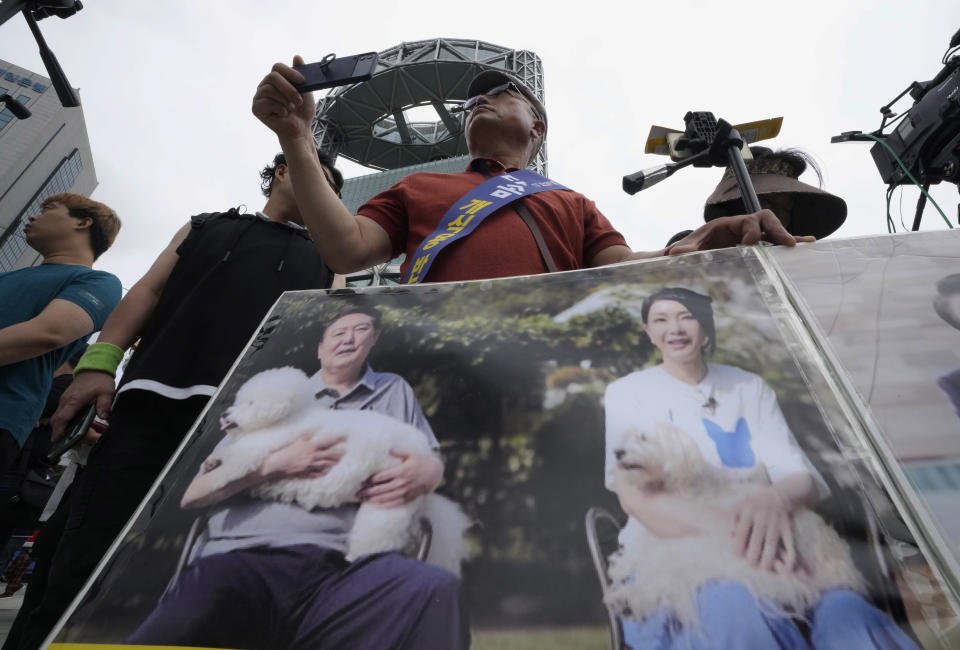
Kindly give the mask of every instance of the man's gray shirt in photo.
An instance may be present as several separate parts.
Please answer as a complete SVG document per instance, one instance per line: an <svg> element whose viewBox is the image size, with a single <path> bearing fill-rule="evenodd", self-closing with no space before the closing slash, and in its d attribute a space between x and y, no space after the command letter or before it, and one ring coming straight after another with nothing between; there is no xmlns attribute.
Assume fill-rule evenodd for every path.
<svg viewBox="0 0 960 650"><path fill-rule="evenodd" d="M239 549L258 547L281 547L310 544L342 552L346 551L347 536L351 528L358 504L350 504L336 508L308 510L296 505L253 498L244 493L236 495L213 507L210 512L206 528L191 554L191 560ZM375 411L403 421L420 429L428 439L433 449L437 450L439 445L409 385L403 378L396 374L375 372L368 367L359 383L342 396L325 385L320 372L312 376L318 401L329 409ZM229 438L225 438L216 448L229 444Z"/></svg>

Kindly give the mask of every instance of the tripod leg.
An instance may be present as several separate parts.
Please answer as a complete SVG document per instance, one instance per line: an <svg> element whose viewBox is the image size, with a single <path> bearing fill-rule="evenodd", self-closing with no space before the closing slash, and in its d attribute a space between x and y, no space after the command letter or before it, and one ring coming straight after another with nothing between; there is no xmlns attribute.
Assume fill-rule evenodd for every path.
<svg viewBox="0 0 960 650"><path fill-rule="evenodd" d="M735 144L728 146L727 153L729 164L736 178L738 186L741 192L741 197L747 213L754 213L760 210L761 206L748 170L743 159L739 146Z"/></svg>
<svg viewBox="0 0 960 650"><path fill-rule="evenodd" d="M920 224L923 211L927 201L927 193L929 189L929 183L924 183L923 187L923 191L918 199L915 217L912 227L912 231L918 231Z"/></svg>

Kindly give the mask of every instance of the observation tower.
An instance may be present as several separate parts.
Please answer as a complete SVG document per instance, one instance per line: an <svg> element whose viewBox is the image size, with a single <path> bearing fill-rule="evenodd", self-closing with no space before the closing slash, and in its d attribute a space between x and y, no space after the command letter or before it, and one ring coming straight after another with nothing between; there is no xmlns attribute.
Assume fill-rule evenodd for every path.
<svg viewBox="0 0 960 650"><path fill-rule="evenodd" d="M542 102L544 98L542 62L534 52L506 48L481 41L456 39L435 39L401 44L380 52L378 64L372 80L333 89L318 101L314 131L316 142L325 150L376 170L393 170L468 154L463 133L464 116L449 111L465 99L469 81L484 69L500 69L516 77L531 89ZM544 147L534 162L533 168L545 174L546 152Z"/></svg>

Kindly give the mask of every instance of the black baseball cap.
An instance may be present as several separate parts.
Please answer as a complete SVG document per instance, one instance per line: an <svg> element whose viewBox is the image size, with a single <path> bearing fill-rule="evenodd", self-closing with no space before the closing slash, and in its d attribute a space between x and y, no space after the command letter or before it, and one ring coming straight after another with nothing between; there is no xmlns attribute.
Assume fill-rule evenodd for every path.
<svg viewBox="0 0 960 650"><path fill-rule="evenodd" d="M497 86L507 83L513 83L524 97L533 107L539 118L547 125L547 113L543 104L530 89L515 77L501 70L490 69L482 72L475 76L468 86L467 99L480 95Z"/></svg>

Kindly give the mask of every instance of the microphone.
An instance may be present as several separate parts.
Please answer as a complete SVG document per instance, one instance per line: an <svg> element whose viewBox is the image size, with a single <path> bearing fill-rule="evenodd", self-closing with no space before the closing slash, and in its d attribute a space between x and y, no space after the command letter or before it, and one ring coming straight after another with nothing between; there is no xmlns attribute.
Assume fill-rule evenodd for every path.
<svg viewBox="0 0 960 650"><path fill-rule="evenodd" d="M7 107L14 116L21 120L29 118L32 114L30 110L25 106L8 94L0 95L0 104L6 104Z"/></svg>
<svg viewBox="0 0 960 650"><path fill-rule="evenodd" d="M713 396L711 395L705 403L701 405L701 408L708 410L712 413L714 413L717 407L717 402Z"/></svg>

